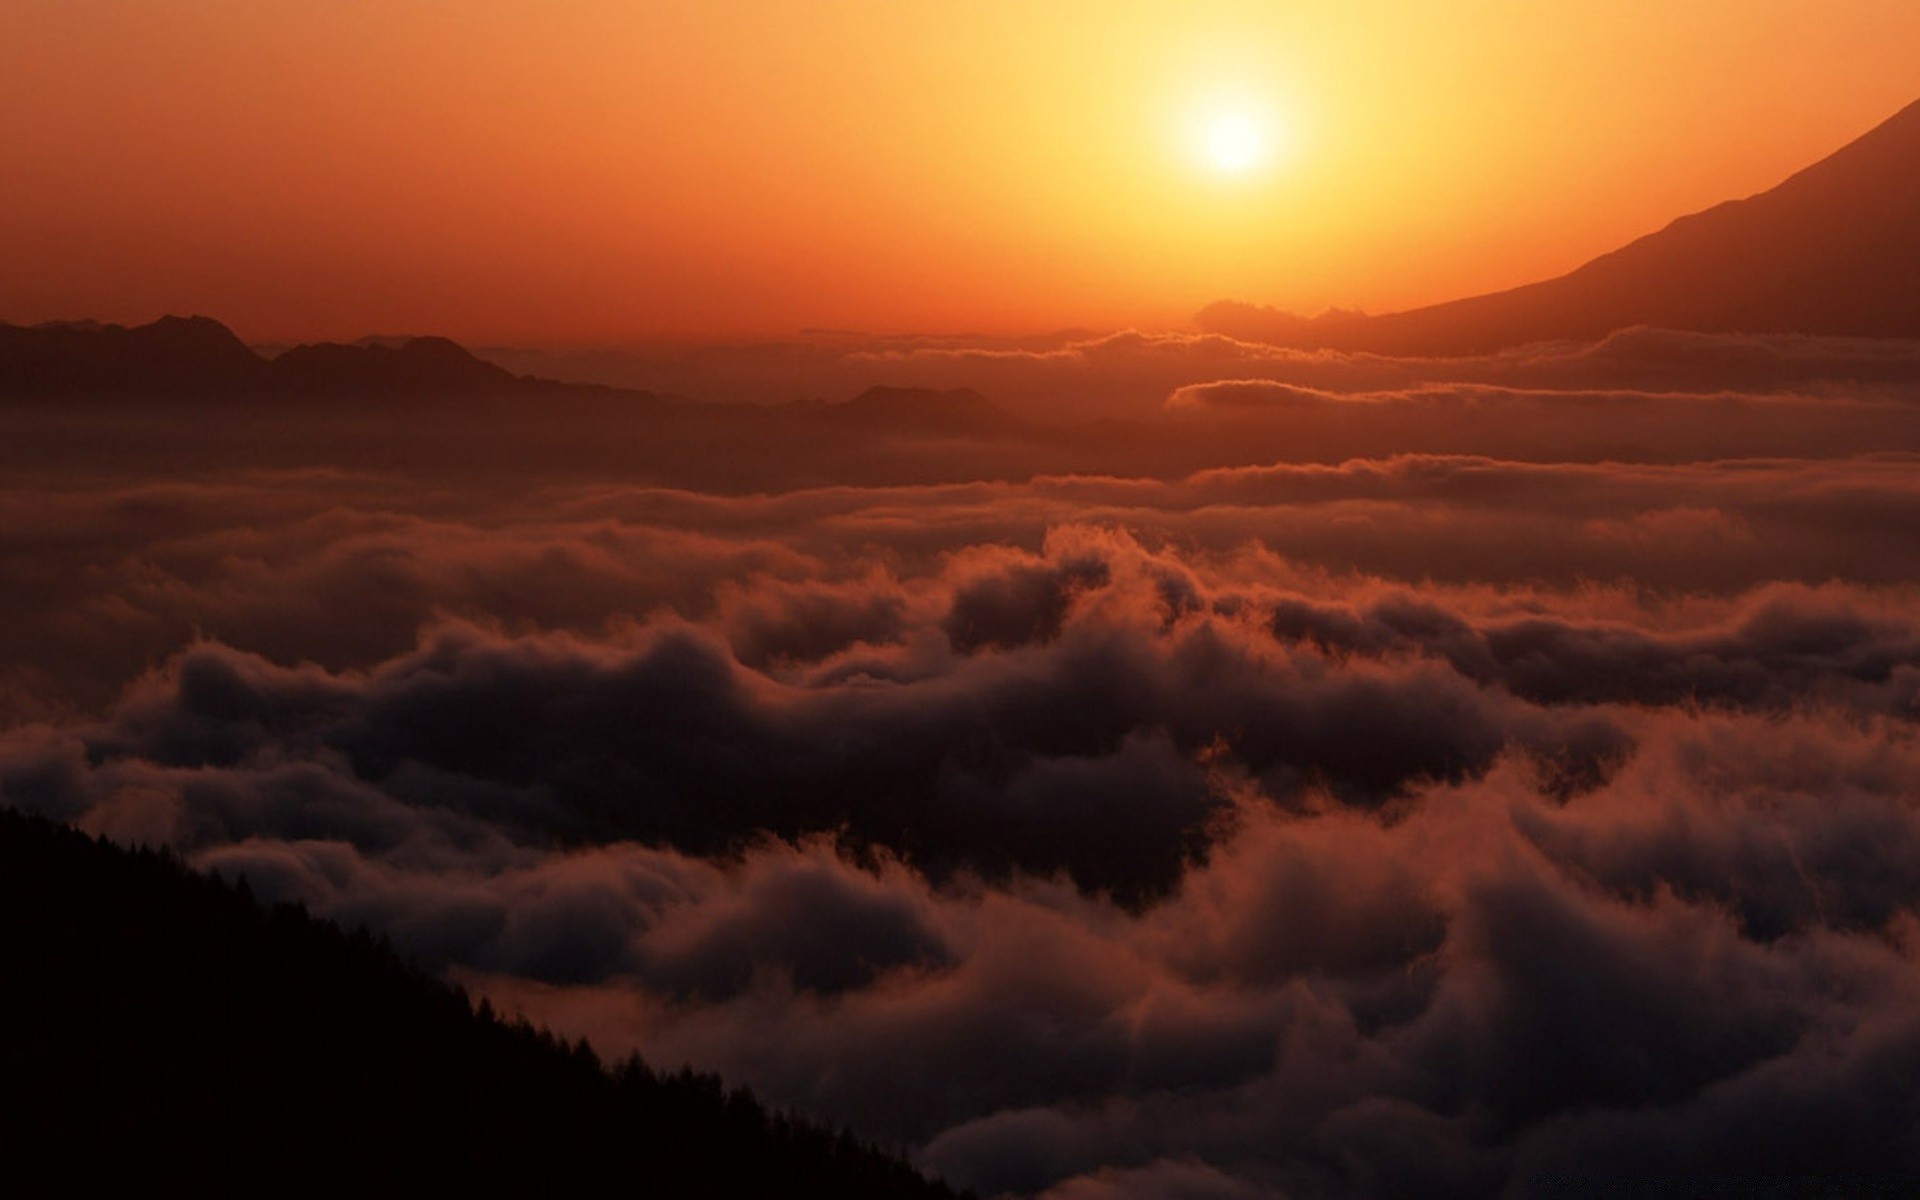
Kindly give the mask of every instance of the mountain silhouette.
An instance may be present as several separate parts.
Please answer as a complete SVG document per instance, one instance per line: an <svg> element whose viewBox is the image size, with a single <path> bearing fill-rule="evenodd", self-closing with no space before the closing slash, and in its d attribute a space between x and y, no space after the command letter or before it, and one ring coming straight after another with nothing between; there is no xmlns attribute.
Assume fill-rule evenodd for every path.
<svg viewBox="0 0 1920 1200"><path fill-rule="evenodd" d="M1020 422L972 388L942 389L910 387L872 386L843 403L799 407L836 425L881 432L935 436L991 436L1010 432L1020 427Z"/></svg>
<svg viewBox="0 0 1920 1200"><path fill-rule="evenodd" d="M1371 317L1344 315L1308 320L1228 302L1202 312L1201 323L1219 332L1296 346L1406 354L1463 354L1545 340L1598 338L1619 329L1642 326L1724 333L1785 333L1920 338L1920 102L1916 102L1864 136L1768 191L1692 214L1556 279L1423 308Z"/></svg>
<svg viewBox="0 0 1920 1200"><path fill-rule="evenodd" d="M410 1189L449 1194L585 1194L610 1186L658 1197L819 1196L954 1200L954 1192L851 1136L767 1110L748 1094L686 1071L660 1076L634 1058L609 1070L590 1051L476 1008L461 991L412 969L365 932L350 933L289 906L264 909L245 890L190 871L167 855L122 849L37 818L0 807L0 965L6 970L7 1016L0 1023L0 1094L11 1169L19 1176L59 1180L62 1193L134 1185L141 1194L388 1194Z"/></svg>
<svg viewBox="0 0 1920 1200"><path fill-rule="evenodd" d="M121 395L133 396L266 397L289 395L371 396L508 394L533 383L476 357L445 338L373 339L354 344L321 343L298 345L270 359L252 350L222 323L206 317L167 317L136 327L82 321L23 326L0 324L0 396Z"/></svg>
<svg viewBox="0 0 1920 1200"><path fill-rule="evenodd" d="M262 386L267 374L265 361L218 321L203 317L165 317L143 326L104 325L93 321L55 322L29 327L0 324L0 394L53 394L137 391L156 394L233 392Z"/></svg>
<svg viewBox="0 0 1920 1200"><path fill-rule="evenodd" d="M281 390L329 393L361 393L441 391L508 391L517 387L520 378L495 365L480 360L453 341L438 337L416 337L394 344L381 340L366 340L353 344L324 343L295 346L268 362L269 384Z"/></svg>

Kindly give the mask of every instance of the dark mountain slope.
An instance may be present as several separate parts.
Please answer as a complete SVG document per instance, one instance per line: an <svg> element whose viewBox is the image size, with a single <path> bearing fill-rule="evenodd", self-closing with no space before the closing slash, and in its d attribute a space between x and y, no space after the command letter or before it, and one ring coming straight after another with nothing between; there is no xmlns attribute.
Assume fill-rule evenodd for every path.
<svg viewBox="0 0 1920 1200"><path fill-rule="evenodd" d="M1586 339L1638 325L1715 332L1920 337L1920 101L1864 136L1769 191L1693 214L1558 278L1496 293L1394 314L1313 321L1275 317L1264 335L1281 343L1399 354L1460 354L1550 339ZM1239 332L1246 333L1245 306L1225 305L1214 316L1239 321Z"/></svg>
<svg viewBox="0 0 1920 1200"><path fill-rule="evenodd" d="M609 1073L586 1050L472 1010L462 993L412 970L364 933L349 934L288 908L265 911L242 892L153 853L125 851L42 821L0 809L0 957L7 999L0 1072L0 1130L15 1180L43 1167L63 1195L134 1183L141 1193L386 1194L430 1183L432 1194L576 1194L605 1188L660 1197L935 1197L952 1195L900 1162L841 1135L772 1114L709 1077L654 1075L635 1061Z"/></svg>

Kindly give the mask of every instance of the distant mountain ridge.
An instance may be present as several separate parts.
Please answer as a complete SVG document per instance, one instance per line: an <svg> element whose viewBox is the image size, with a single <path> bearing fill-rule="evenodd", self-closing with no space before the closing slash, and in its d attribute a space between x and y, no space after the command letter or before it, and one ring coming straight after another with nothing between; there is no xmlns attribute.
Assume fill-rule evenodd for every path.
<svg viewBox="0 0 1920 1200"><path fill-rule="evenodd" d="M502 413L521 412L520 400L562 401L574 418L591 411L624 419L643 409L656 419L747 418L769 425L798 421L807 429L823 427L860 434L942 438L1003 436L1026 427L974 389L871 387L849 400L772 406L675 403L651 391L545 379L511 372L442 337L366 337L352 343L311 343L263 354L246 345L228 327L210 318L169 316L135 328L81 320L21 326L0 324L0 399L154 397L242 402L256 399L405 400L412 404L451 399L489 401Z"/></svg>
<svg viewBox="0 0 1920 1200"><path fill-rule="evenodd" d="M31 396L90 394L229 396L306 394L383 395L401 393L504 394L539 384L479 359L445 338L377 339L355 344L319 343L296 346L270 358L255 352L222 323L210 318L166 316L148 324L130 327L89 321L56 322L33 326L0 325L0 395Z"/></svg>
<svg viewBox="0 0 1920 1200"><path fill-rule="evenodd" d="M479 359L453 341L438 337L415 337L398 344L366 341L349 345L329 343L298 345L267 362L268 373L286 388L320 392L451 389L457 391L509 391L529 381Z"/></svg>
<svg viewBox="0 0 1920 1200"><path fill-rule="evenodd" d="M1481 353L1530 342L1593 339L1633 325L1721 333L1920 337L1920 102L1914 103L1865 135L1768 191L1692 214L1558 278L1428 307L1370 317L1340 313L1313 320L1227 301L1202 312L1202 324L1218 332L1299 347L1423 355Z"/></svg>
<svg viewBox="0 0 1920 1200"><path fill-rule="evenodd" d="M913 387L872 386L847 401L816 406L813 411L839 424L904 432L956 436L1005 434L1012 431L1021 424L974 388L937 389Z"/></svg>

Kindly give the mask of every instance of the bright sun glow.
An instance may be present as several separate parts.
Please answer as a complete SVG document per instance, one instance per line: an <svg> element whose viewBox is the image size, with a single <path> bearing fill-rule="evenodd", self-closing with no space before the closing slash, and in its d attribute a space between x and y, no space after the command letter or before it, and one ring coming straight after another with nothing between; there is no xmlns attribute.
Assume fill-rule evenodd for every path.
<svg viewBox="0 0 1920 1200"><path fill-rule="evenodd" d="M1225 113L1216 116L1208 123L1206 134L1206 148L1209 161L1218 169L1230 172L1244 172L1260 162L1267 150L1265 132L1252 117L1244 113Z"/></svg>

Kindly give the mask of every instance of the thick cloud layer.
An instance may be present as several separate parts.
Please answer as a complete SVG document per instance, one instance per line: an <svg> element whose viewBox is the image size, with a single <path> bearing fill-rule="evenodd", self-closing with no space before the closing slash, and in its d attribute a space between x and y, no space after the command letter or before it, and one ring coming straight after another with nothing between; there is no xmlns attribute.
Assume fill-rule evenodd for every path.
<svg viewBox="0 0 1920 1200"><path fill-rule="evenodd" d="M922 1164L983 1193L1053 1199L1586 1194L1673 1175L1859 1178L1920 1171L1920 444L1903 431L1908 347L1632 333L1453 364L1305 357L1219 339L1111 340L1036 348L919 345L858 352L923 365L1124 359L1169 434L1224 448L1210 462L1169 472L951 474L854 487L831 477L765 491L679 485L601 462L556 474L353 465L191 470L50 459L0 490L0 800L128 841L165 843L271 897L389 935L407 953L604 1050L692 1064L905 1148ZM1280 437L1291 422L1362 411L1370 437L1448 428L1466 449L1247 463L1235 429ZM1717 421L1795 446L1793 453L1693 455ZM1191 355L1269 356L1273 372L1191 371ZM1681 440L1639 452L1595 441L1613 429L1672 431ZM1188 356L1179 381L1146 372L1140 356Z"/></svg>
<svg viewBox="0 0 1920 1200"><path fill-rule="evenodd" d="M1640 328L1622 330L1594 343L1541 343L1469 358L1411 358L1333 351L1305 351L1236 338L1230 322L1203 333L1079 333L987 343L974 339L821 335L804 342L702 348L662 347L574 354L496 349L480 352L517 372L644 389L709 401L772 403L850 396L869 386L972 388L1019 412L1057 418L1147 414L1176 389L1215 380L1260 379L1334 392L1376 392L1444 384L1479 384L1550 391L1617 389L1690 393L1902 394L1911 397L1920 380L1920 342L1779 335L1727 335Z"/></svg>
<svg viewBox="0 0 1920 1200"><path fill-rule="evenodd" d="M1174 543L1202 553L1225 574L1313 591L1351 571L1412 586L1570 587L1587 581L1655 592L1736 594L1776 581L1901 585L1920 574L1920 459L1901 452L1837 459L1775 459L1651 465L1538 463L1463 456L1420 456L1208 470L1173 480L1041 476L1025 482L816 489L742 496L596 483L499 492L391 476L310 472L224 475L184 482L130 481L94 489L20 487L0 494L0 582L5 584L0 711L28 717L109 700L125 680L199 634L282 660L362 667L410 648L421 625L441 616L596 634L663 608L725 626L725 636L749 664L813 658L848 642L897 639L911 623L951 622L960 639L1003 640L1022 631L981 621L1057 620L1061 613L1014 611L1061 595L1042 575L986 572L970 586L959 574L1017 550L1039 554L1052 530L1074 525L1125 530L1147 547Z"/></svg>
<svg viewBox="0 0 1920 1200"><path fill-rule="evenodd" d="M837 582L774 573L727 582L701 622L667 614L601 637L440 624L408 650L352 670L287 665L208 641L135 683L98 719L15 728L0 751L7 800L131 840L165 841L261 890L379 930L507 1003L611 1047L714 1067L769 1094L910 1146L929 1167L985 1190L1074 1195L1473 1194L1562 1171L1920 1166L1885 1140L1910 1126L1910 1101L1857 1112L1915 1039L1914 905L1920 901L1920 637L1905 589L1787 584L1661 603L1614 589L1419 587L1377 577L1312 575L1265 554L1158 550L1105 527L1062 526L1036 552L977 545L910 573L873 563Z"/></svg>
<svg viewBox="0 0 1920 1200"><path fill-rule="evenodd" d="M8 745L7 794L125 837L165 838L269 893L387 930L412 952L462 966L484 991L606 1045L714 1066L771 1094L917 1147L924 1163L990 1191L1176 1185L1344 1194L1474 1194L1555 1171L1911 1169L1915 973L1914 906L1920 899L1920 741L1887 718L1635 710L1608 714L1630 742L1601 784L1559 799L1524 754L1509 753L1460 783L1415 785L1390 817L1322 800L1278 808L1223 754L1205 756L1220 803L1205 853L1157 903L1125 909L1061 883L932 882L885 851L853 856L824 839L760 843L713 862L629 843L536 849L478 813L393 797L318 751L303 762L256 754L227 767L134 759L39 734ZM308 702L333 694L313 677Z"/></svg>

